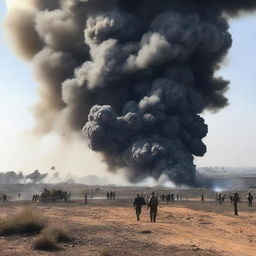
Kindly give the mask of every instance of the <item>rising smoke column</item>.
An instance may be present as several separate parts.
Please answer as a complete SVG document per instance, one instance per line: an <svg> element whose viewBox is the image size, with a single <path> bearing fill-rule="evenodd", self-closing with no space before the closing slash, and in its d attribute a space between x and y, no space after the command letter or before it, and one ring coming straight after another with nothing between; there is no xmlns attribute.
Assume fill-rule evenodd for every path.
<svg viewBox="0 0 256 256"><path fill-rule="evenodd" d="M177 184L195 185L195 167L193 163L193 156L203 156L206 152L206 147L202 141L209 129L200 115L206 109L217 110L226 106L228 102L224 95L229 83L222 78L215 77L215 73L232 44L228 23L226 19L227 15L238 15L241 10L251 10L256 7L256 0L137 0L21 0L29 5L18 4L9 10L6 20L6 26L15 48L22 56L33 63L35 75L39 82L40 101L34 108L38 121L37 131L46 132L57 129L82 130L89 139L91 149L102 153L111 170L125 168L131 181L138 181L149 176L157 178L164 174Z"/></svg>

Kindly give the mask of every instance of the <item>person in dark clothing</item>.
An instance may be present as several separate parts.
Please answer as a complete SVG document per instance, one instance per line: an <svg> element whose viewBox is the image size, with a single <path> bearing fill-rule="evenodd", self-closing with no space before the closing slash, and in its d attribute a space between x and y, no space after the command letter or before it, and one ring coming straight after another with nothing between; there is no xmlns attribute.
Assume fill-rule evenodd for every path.
<svg viewBox="0 0 256 256"><path fill-rule="evenodd" d="M233 203L233 195L231 194L230 193L229 198L232 205Z"/></svg>
<svg viewBox="0 0 256 256"><path fill-rule="evenodd" d="M137 220L139 221L140 219L141 210L143 205L146 205L145 201L143 197L140 197L140 196L138 193L137 196L134 201L134 207L136 211Z"/></svg>
<svg viewBox="0 0 256 256"><path fill-rule="evenodd" d="M158 198L156 197L154 192L153 192L150 197L148 201L148 205L147 209L150 208L150 216L151 222L156 222L157 211L158 207Z"/></svg>
<svg viewBox="0 0 256 256"><path fill-rule="evenodd" d="M168 205L171 199L171 196L169 192L166 196L166 202Z"/></svg>
<svg viewBox="0 0 256 256"><path fill-rule="evenodd" d="M3 202L7 202L7 195L5 194L4 193L2 198Z"/></svg>
<svg viewBox="0 0 256 256"><path fill-rule="evenodd" d="M88 202L88 197L86 192L85 194L85 198L84 196L85 200L85 204L89 203Z"/></svg>
<svg viewBox="0 0 256 256"><path fill-rule="evenodd" d="M201 201L202 201L206 200L204 198L204 194L202 194L201 197Z"/></svg>
<svg viewBox="0 0 256 256"><path fill-rule="evenodd" d="M247 197L248 201L248 207L253 207L252 203L253 201L253 197L251 193L249 192Z"/></svg>
<svg viewBox="0 0 256 256"><path fill-rule="evenodd" d="M235 192L233 196L234 211L234 214L237 215L238 215L238 210L237 205L240 200L239 196L237 192Z"/></svg>

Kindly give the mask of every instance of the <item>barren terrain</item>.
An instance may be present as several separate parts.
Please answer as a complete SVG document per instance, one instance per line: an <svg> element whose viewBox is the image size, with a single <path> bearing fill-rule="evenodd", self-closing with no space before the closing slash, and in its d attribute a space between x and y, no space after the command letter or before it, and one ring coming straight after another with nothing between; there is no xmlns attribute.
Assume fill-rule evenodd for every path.
<svg viewBox="0 0 256 256"><path fill-rule="evenodd" d="M246 201L239 204L239 217L234 217L231 204L228 200L223 206L212 200L201 202L197 199L191 200L177 201L169 205L161 201L157 222L152 224L149 220L149 212L144 208L142 212L141 221L137 223L131 199L101 200L94 199L85 205L81 199L65 203L61 202L45 204L39 203L32 203L28 201L10 202L0 205L0 217L14 213L25 207L37 208L41 213L49 218L49 223L66 227L71 231L72 242L65 244L61 244L61 250L53 252L32 251L32 243L36 236L18 236L0 237L1 256L18 256L61 255L70 256L74 255L85 256L99 255L100 250L107 248L111 250L114 255L141 255L148 256L181 255L212 255L243 256L256 255L256 249L254 245L256 240L256 212L254 208L248 210Z"/></svg>

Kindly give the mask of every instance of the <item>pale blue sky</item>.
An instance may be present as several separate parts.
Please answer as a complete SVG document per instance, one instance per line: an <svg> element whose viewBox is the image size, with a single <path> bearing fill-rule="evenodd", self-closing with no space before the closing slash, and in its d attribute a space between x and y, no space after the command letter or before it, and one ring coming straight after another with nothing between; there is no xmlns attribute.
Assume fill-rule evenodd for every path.
<svg viewBox="0 0 256 256"><path fill-rule="evenodd" d="M256 13L255 15L245 16L231 21L231 31L234 41L233 46L225 63L219 73L220 74L231 81L230 89L227 94L230 101L230 106L216 114L206 113L204 116L209 127L209 133L205 141L208 147L208 152L205 157L196 160L197 165L227 166L256 166L256 76ZM30 65L16 57L8 46L8 42L4 40L2 27L0 29L0 139L1 147L7 151L6 155L11 159L12 157L12 150L8 153L10 139L10 145L15 145L15 139L21 131L25 130L33 126L33 117L29 109L36 101L37 97L37 82L33 79ZM6 9L4 1L0 1L0 21L2 22ZM0 157L0 169L9 167L7 160Z"/></svg>

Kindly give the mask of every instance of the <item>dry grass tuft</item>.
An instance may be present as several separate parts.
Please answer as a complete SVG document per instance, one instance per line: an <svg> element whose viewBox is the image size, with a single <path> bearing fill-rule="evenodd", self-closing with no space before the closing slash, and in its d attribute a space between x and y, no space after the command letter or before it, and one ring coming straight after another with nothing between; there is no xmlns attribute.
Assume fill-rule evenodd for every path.
<svg viewBox="0 0 256 256"><path fill-rule="evenodd" d="M42 235L49 236L47 237L52 237L57 243L66 242L70 242L71 239L69 234L66 228L60 227L48 227L42 231Z"/></svg>
<svg viewBox="0 0 256 256"><path fill-rule="evenodd" d="M47 220L46 218L39 214L36 210L30 208L26 208L16 214L11 215L4 218L0 220L0 234L1 236L17 234L29 234L40 233L41 230L46 226Z"/></svg>
<svg viewBox="0 0 256 256"><path fill-rule="evenodd" d="M104 248L100 253L99 256L114 256L113 252L112 252L108 249Z"/></svg>
<svg viewBox="0 0 256 256"><path fill-rule="evenodd" d="M34 240L33 245L33 249L37 250L48 251L53 251L58 250L58 247L56 241L52 238L54 237L50 237L43 234L42 234Z"/></svg>
<svg viewBox="0 0 256 256"><path fill-rule="evenodd" d="M49 227L45 229L44 229L38 238L35 239L33 243L33 249L37 250L52 251L59 249L58 244L59 243L64 242L68 242L71 240L67 230L65 228L59 227Z"/></svg>

